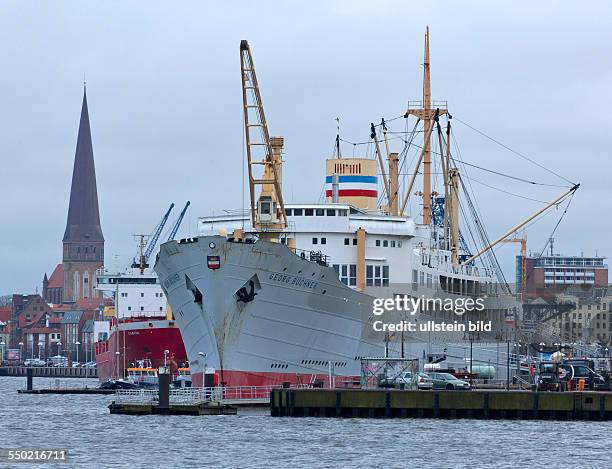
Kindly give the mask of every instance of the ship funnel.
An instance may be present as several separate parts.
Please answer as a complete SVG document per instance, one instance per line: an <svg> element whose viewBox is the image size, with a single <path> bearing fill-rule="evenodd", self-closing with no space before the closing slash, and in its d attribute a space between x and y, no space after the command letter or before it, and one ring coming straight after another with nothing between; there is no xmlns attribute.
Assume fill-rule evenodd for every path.
<svg viewBox="0 0 612 469"><path fill-rule="evenodd" d="M345 203L369 211L375 211L377 208L378 190L378 179L376 175L376 161L372 159L362 158L331 158L326 161L326 201L336 203Z"/></svg>

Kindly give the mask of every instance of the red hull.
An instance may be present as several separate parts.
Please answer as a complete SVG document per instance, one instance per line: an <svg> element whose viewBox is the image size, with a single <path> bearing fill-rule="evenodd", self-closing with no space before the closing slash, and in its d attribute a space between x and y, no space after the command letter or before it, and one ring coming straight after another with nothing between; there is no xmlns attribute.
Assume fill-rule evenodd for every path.
<svg viewBox="0 0 612 469"><path fill-rule="evenodd" d="M113 331L107 341L95 343L96 361L99 381L104 382L114 378L125 378L125 369L144 359L150 360L151 366L156 368L164 364L164 351L168 350L169 354L167 359L171 367L185 366L187 362L187 357L179 329L175 327L156 327L156 320L142 322L142 327L131 328L126 330Z"/></svg>

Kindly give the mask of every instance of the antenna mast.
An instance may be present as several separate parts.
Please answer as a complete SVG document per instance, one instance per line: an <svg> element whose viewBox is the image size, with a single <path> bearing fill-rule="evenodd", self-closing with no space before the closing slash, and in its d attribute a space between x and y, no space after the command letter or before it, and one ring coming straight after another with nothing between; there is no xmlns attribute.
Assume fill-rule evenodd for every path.
<svg viewBox="0 0 612 469"><path fill-rule="evenodd" d="M251 210L251 220L254 231L265 231L270 229L281 230L287 227L287 222L282 195L280 171L282 162L281 158L282 138L274 138L274 148L269 134L263 106L250 47L246 40L242 40L240 46L244 118ZM255 186L262 185L260 197L256 200ZM259 129L259 139L251 132L255 128ZM263 174L257 178L256 174L261 174L261 169L256 169L255 166L263 166ZM257 152L257 148L263 148L263 156L261 150Z"/></svg>

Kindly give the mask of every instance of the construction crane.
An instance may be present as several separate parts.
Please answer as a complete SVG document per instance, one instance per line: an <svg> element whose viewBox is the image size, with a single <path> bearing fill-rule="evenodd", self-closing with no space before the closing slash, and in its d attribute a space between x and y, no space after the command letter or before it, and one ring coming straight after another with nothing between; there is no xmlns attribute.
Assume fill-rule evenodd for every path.
<svg viewBox="0 0 612 469"><path fill-rule="evenodd" d="M176 221L167 239L167 241L173 240L181 224L185 214L187 210L190 205L190 201L187 201L187 202Z"/></svg>
<svg viewBox="0 0 612 469"><path fill-rule="evenodd" d="M526 279L526 266L527 244L527 237L525 232L523 232L523 237L519 238L516 234L514 237L504 239L499 242L504 243L521 243L521 283L520 288L521 296L525 295Z"/></svg>
<svg viewBox="0 0 612 469"><path fill-rule="evenodd" d="M139 268L141 275L144 271L144 269L148 267L148 261L158 241L164 227L174 206L174 203L172 203L151 235L134 235L140 238L139 247L139 261L132 264L132 268Z"/></svg>
<svg viewBox="0 0 612 469"><path fill-rule="evenodd" d="M261 236L274 240L274 232L281 231L287 227L287 221L281 189L281 175L282 161L281 154L283 139L278 137L270 137L250 47L246 40L242 40L240 46L242 84L245 137L249 183L251 220L253 229ZM254 190L257 185L261 186L261 192L258 198Z"/></svg>

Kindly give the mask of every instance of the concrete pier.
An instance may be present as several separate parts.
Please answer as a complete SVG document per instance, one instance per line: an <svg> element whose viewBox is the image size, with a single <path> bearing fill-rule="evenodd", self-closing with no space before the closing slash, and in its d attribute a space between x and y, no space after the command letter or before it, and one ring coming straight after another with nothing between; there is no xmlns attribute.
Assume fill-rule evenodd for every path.
<svg viewBox="0 0 612 469"><path fill-rule="evenodd" d="M592 420L612 420L612 392L564 392L498 391L485 390L481 391L413 391L386 390L278 389L271 392L270 408L272 416L313 417L363 417L382 418L405 417L436 418L519 419Z"/></svg>

